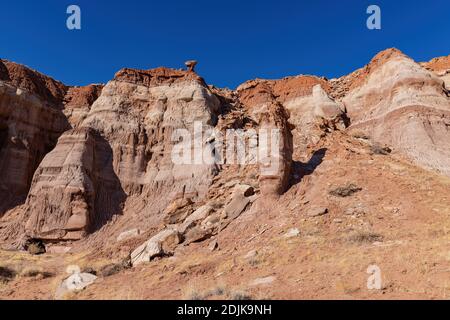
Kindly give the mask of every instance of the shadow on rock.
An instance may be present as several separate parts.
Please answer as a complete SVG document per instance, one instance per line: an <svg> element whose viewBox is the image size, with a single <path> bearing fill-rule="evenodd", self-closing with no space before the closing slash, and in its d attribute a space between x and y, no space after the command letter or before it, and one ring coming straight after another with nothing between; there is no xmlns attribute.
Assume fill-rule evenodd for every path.
<svg viewBox="0 0 450 320"><path fill-rule="evenodd" d="M298 161L293 161L293 172L291 186L295 185L299 183L305 176L310 175L314 172L319 165L323 162L323 158L325 157L327 150L326 148L321 148L313 153L309 161L305 163Z"/></svg>

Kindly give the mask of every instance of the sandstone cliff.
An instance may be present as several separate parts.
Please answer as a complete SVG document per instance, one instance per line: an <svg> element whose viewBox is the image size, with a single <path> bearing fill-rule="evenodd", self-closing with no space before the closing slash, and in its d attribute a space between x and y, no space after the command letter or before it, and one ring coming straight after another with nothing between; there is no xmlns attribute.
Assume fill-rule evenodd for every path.
<svg viewBox="0 0 450 320"><path fill-rule="evenodd" d="M352 122L351 128L365 131L376 141L390 146L416 163L425 167L450 175L450 142L448 138L450 127L450 101L444 83L439 77L423 68L397 50L387 50L377 55L367 67L356 77L351 86L351 90L342 100L347 110L348 115Z"/></svg>
<svg viewBox="0 0 450 320"><path fill-rule="evenodd" d="M58 82L23 66L6 61L0 60L0 191L0 215L9 209L21 203L25 198L28 192L34 172L45 155L53 149L59 136L70 127L67 120L62 111L62 100L67 88Z"/></svg>
<svg viewBox="0 0 450 320"><path fill-rule="evenodd" d="M0 238L20 247L21 237L39 239L49 243L85 240L84 245L100 244L128 230L141 230L161 240L154 231L162 229L164 234L176 229L177 243L189 243L203 240L215 235L245 212L257 212L284 194L308 175L321 163L326 151L322 144L331 136L339 137L337 142L345 148L345 137L360 135L374 145L386 145L387 149L419 166L450 176L450 100L445 83L448 69L448 56L419 65L396 49L389 49L378 54L367 66L339 79L328 80L324 78L303 75L276 80L251 80L232 90L210 87L192 70L176 70L165 68L146 70L122 69L105 85L92 85L84 87L68 87L26 67L2 60L0 67L0 214L8 212L0 222ZM256 131L261 139L261 129L279 131L279 154L266 163L234 163L225 153L221 163L204 162L219 155L217 131L225 135L227 129ZM184 142L190 152L191 163L177 163L173 161L174 145ZM208 147L199 160L195 158L195 146ZM189 140L179 135L180 129L189 134Z"/></svg>
<svg viewBox="0 0 450 320"><path fill-rule="evenodd" d="M113 80L103 88L95 87L68 90L70 98L65 110L71 110L71 122L77 129L65 133L59 140L55 149L46 156L36 172L26 205L28 219L27 230L30 237L48 240L70 240L79 239L102 226L115 215L122 214L126 199L130 197L126 209L138 205L139 215L126 215L127 223L134 223L141 227L154 225L158 220L158 216L170 201L178 198L201 199L208 189L215 171L215 165L193 164L174 164L172 160L173 131L180 128L192 132L196 121L202 124L205 131L214 124L219 107L219 100L210 93L203 80L194 73L161 68L149 71L144 71L125 69L118 72ZM72 98L74 94L79 94L77 99ZM205 143L200 136L199 143Z"/></svg>

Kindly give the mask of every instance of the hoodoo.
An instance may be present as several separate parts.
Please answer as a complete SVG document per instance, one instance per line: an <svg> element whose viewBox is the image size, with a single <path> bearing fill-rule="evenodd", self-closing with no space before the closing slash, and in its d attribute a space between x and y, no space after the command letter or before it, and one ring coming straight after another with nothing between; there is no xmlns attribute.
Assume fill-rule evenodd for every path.
<svg viewBox="0 0 450 320"><path fill-rule="evenodd" d="M376 55L368 65L348 75L332 80L310 75L299 75L276 80L255 79L245 82L235 90L221 89L208 84L195 72L196 60L187 61L185 71L162 67L150 70L120 69L108 83L81 87L67 86L24 66L0 59L0 248L0 278L0 292L19 297L45 295L42 288L53 288L55 280L49 275L64 271L68 264L80 264L80 272L88 281L81 283L77 298L99 298L136 297L136 292L146 298L180 298L191 284L200 281L205 289L191 295L202 298L266 298L265 293L275 297L328 297L345 294L365 297L364 280L366 265L387 256L382 266L392 281L383 293L409 297L406 293L423 292L416 284L426 272L422 285L431 292L440 292L448 257L450 162L450 99L448 89L448 56L419 64L396 49L388 49ZM174 156L184 146L192 160L177 162ZM68 278L60 285L59 294L69 292ZM6 268L21 267L17 277ZM247 293L236 292L235 283ZM210 288L220 282L227 286Z"/></svg>

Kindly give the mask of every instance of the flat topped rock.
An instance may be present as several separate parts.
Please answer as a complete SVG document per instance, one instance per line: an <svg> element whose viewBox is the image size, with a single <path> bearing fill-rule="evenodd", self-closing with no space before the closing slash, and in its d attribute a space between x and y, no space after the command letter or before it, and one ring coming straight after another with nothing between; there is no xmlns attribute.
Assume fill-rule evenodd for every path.
<svg viewBox="0 0 450 320"><path fill-rule="evenodd" d="M310 217L316 217L324 215L328 213L328 208L324 207L314 207L310 209L307 214Z"/></svg>
<svg viewBox="0 0 450 320"><path fill-rule="evenodd" d="M269 277L259 278L258 278L254 280L250 283L251 286L268 285L272 283L276 280L276 277L274 276L267 276Z"/></svg>
<svg viewBox="0 0 450 320"><path fill-rule="evenodd" d="M195 60L189 60L185 62L185 64L189 71L194 71L194 69L198 62Z"/></svg>
<svg viewBox="0 0 450 320"><path fill-rule="evenodd" d="M78 266L73 265L68 267L67 271L72 274L62 282L58 288L55 294L55 299L63 299L66 294L70 292L74 292L83 290L90 285L94 283L97 278L98 277L90 273L81 273Z"/></svg>

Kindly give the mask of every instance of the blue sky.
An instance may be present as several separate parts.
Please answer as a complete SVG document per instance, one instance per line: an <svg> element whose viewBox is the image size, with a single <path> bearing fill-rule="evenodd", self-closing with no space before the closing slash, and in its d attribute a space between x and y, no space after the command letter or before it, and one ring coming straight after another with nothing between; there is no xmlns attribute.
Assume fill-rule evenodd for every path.
<svg viewBox="0 0 450 320"><path fill-rule="evenodd" d="M274 1L232 0L225 1L203 0L182 1L178 0L123 0L57 0L27 1L3 1L0 11L0 32L1 36L0 57L27 65L70 85L82 85L106 82L122 67L146 69L162 66L181 68L185 60L194 59L200 61L196 71L208 82L217 86L233 88L246 80L256 78L279 78L290 75L303 74L314 74L332 78L346 74L364 65L379 51L389 47L396 47L418 61L428 60L433 57L450 54L450 2L446 0L413 1L401 0L376 1L354 0L324 1L278 0ZM71 4L80 5L82 12L82 31L69 31L66 27L66 9ZM366 10L370 3L380 5L382 12L382 30L367 30L366 25L367 15Z"/></svg>

